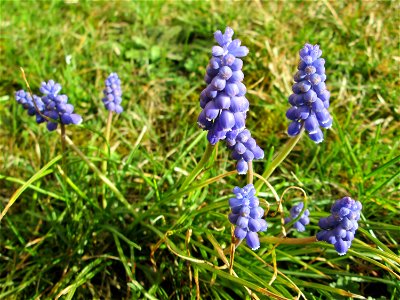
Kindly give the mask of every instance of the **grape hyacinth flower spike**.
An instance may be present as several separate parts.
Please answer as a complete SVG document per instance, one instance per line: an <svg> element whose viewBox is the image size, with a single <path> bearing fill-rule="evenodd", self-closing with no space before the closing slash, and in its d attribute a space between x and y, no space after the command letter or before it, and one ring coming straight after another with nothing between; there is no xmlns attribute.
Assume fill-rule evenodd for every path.
<svg viewBox="0 0 400 300"><path fill-rule="evenodd" d="M76 125L82 123L82 116L73 113L74 109L73 105L68 103L68 99L67 95L59 94L61 90L61 86L59 83L55 83L52 79L47 82L42 82L40 90L44 95L42 98L45 108L42 114L55 121L47 120L47 128L50 132L56 129L59 121L61 124L66 125L74 124Z"/></svg>
<svg viewBox="0 0 400 300"><path fill-rule="evenodd" d="M249 51L247 47L241 45L241 41L238 39L232 40L234 32L230 27L227 27L224 33L217 31L213 34L219 45L212 47L212 56L206 70L205 81L208 85L201 93L200 98L200 106L203 109L198 118L198 125L204 130L208 131L207 138L211 145L215 145L220 140L226 140L228 147L233 151L232 156L237 162L237 170L239 174L246 174L248 169L247 163L255 159L262 159L264 155L263 150L258 146L248 130L245 131L246 114L249 109L249 102L245 96L247 89L243 83L244 75L242 71L243 62L240 58L246 56Z"/></svg>
<svg viewBox="0 0 400 300"><path fill-rule="evenodd" d="M333 203L331 210L331 215L325 218L321 218L318 225L323 231L318 232L316 237L318 241L324 241L334 245L335 248L339 255L344 255L350 247L356 231L358 228L358 220L359 220L362 207L361 203L349 197L345 197Z"/></svg>
<svg viewBox="0 0 400 300"><path fill-rule="evenodd" d="M65 95L60 95L61 85L51 80L42 83L39 91L43 94L42 98L35 95L32 96L24 90L17 91L15 96L18 103L22 104L24 108L28 110L28 115L36 115L36 119L37 123L47 122L47 130L52 131L56 129L58 125L58 122L65 125L74 124L79 124L83 121L81 116L73 113L74 107L68 103L68 97ZM47 117L46 119L43 115Z"/></svg>
<svg viewBox="0 0 400 300"><path fill-rule="evenodd" d="M293 94L289 98L289 102L291 106L286 113L287 118L292 121L288 128L288 132L289 136L295 136L299 134L303 125L309 136L315 143L319 143L323 141L323 133L319 127L330 128L332 125L332 118L328 111L330 94L326 87L325 81L326 79L324 63L325 65L325 60L321 58L322 52L317 45L306 44L300 51L300 61L298 65L298 71L294 76L295 83L292 87Z"/></svg>
<svg viewBox="0 0 400 300"><path fill-rule="evenodd" d="M267 222L262 218L264 214L264 210L259 205L259 199L255 196L256 190L252 184L249 184L242 188L236 187L232 190L236 197L230 198L229 203L231 208L231 212L228 217L230 222L231 223L236 226L234 233L235 237L242 240L246 238L247 245L253 250L257 250L260 246L259 238L257 232L267 230Z"/></svg>
<svg viewBox="0 0 400 300"><path fill-rule="evenodd" d="M293 224L293 227L299 232L304 232L305 230L305 226L309 224L310 220L309 219L309 211L307 208L301 216L300 219ZM304 202L300 202L298 205L294 205L290 210L290 217L286 217L285 220L285 224L289 223L289 222L298 217L304 206Z"/></svg>
<svg viewBox="0 0 400 300"><path fill-rule="evenodd" d="M121 107L122 96L121 83L117 73L111 73L105 81L104 97L102 100L105 106L108 111L112 111L118 114L122 112L123 110L122 105Z"/></svg>

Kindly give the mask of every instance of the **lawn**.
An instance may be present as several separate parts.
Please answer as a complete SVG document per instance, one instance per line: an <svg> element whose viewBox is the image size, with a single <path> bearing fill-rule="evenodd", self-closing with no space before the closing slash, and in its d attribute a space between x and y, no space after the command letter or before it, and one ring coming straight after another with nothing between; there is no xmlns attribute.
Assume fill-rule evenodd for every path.
<svg viewBox="0 0 400 300"><path fill-rule="evenodd" d="M396 299L400 298L399 219L400 183L399 3L394 1L320 1L316 2L274 1L231 2L203 1L3 1L0 8L0 211L4 216L0 221L0 299L294 299ZM318 219L327 217L334 200L349 196L361 202L363 207L355 240L346 255L340 256L330 244L323 242L288 244L262 241L260 249L253 251L243 243L238 246L231 265L231 226L227 217L233 187L246 185L246 176L234 175L235 163L222 141L193 183L187 180L207 149L206 133L195 123L200 112L199 97L206 84L203 80L214 42L213 32L232 27L235 35L251 51L243 60L244 82L250 104L246 125L265 152L264 159L254 161L254 172L261 175L283 147L292 140L286 133L289 122L285 116L301 49L305 43L319 44L326 62L326 84L331 93L332 128L324 131L325 140L317 145L305 135L267 180L280 197L291 185L303 189L307 195L310 222L305 232L288 231L289 238L307 238L319 232ZM68 145L63 155L59 132L50 132L15 101L15 92L27 88L20 67L24 69L27 80L34 93L38 93L41 81L56 80L83 119L82 124L67 126ZM102 102L104 81L111 72L117 72L121 80L123 114L114 114L109 141L105 133L108 113ZM277 237L281 232L281 217L272 190L263 184L258 194L264 209L269 202L268 229L261 237ZM293 204L303 201L303 193L291 188L284 196L283 208L286 215Z"/></svg>

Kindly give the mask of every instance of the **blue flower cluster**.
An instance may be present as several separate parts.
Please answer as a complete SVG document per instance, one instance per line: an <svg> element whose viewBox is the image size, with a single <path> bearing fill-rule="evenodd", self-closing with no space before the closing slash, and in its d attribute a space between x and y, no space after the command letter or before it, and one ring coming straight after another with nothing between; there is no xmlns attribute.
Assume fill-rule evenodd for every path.
<svg viewBox="0 0 400 300"><path fill-rule="evenodd" d="M245 129L246 114L249 109L249 102L245 96L247 89L243 83L244 75L242 71L243 61L239 58L246 56L249 51L247 47L241 45L241 41L237 39L232 40L233 30L228 26L223 34L221 31L216 31L214 36L219 45L212 48L212 57L206 69L205 81L208 85L202 92L200 96L200 106L203 109L198 118L198 125L203 129L208 131L207 139L213 146L220 140L227 140L228 147L237 147L236 152L233 156L238 160L237 169L240 174L246 174L248 165L244 166L245 162L263 158L264 154L260 147L256 146L254 138L250 143L254 142L254 144L244 145L245 141L236 141L236 139ZM250 134L244 134L246 142L249 138Z"/></svg>
<svg viewBox="0 0 400 300"><path fill-rule="evenodd" d="M118 114L122 112L123 110L122 106L120 105L122 100L122 96L121 83L117 73L111 73L105 81L105 86L106 86L103 92L104 93L104 97L102 100L107 110L110 111L116 112Z"/></svg>
<svg viewBox="0 0 400 300"><path fill-rule="evenodd" d="M233 159L238 161L236 167L239 174L246 174L248 170L248 163L254 159L262 159L264 156L264 152L256 143L255 139L251 137L251 132L247 129L242 130L244 131L239 132L234 130L227 133L226 141L228 148L232 150L232 154L231 155Z"/></svg>
<svg viewBox="0 0 400 300"><path fill-rule="evenodd" d="M328 112L330 93L327 91L325 82L326 78L324 65L326 61L321 57L322 53L318 45L305 44L304 48L300 50L300 61L298 67L298 71L294 76L295 83L292 87L293 93L289 98L289 102L292 106L286 113L287 118L292 121L288 128L288 132L289 136L295 136L299 134L303 124L309 136L315 143L319 143L323 141L323 134L320 127L329 128L332 126L332 118Z"/></svg>
<svg viewBox="0 0 400 300"><path fill-rule="evenodd" d="M259 201L257 197L255 197L256 191L252 184L249 184L242 188L236 187L232 190L236 197L229 199L229 204L231 208L231 212L228 217L230 222L236 226L234 233L237 238L242 239L246 238L247 245L253 250L257 250L260 246L259 238L257 232L267 230L267 222L263 219L264 211L259 205Z"/></svg>
<svg viewBox="0 0 400 300"><path fill-rule="evenodd" d="M321 218L318 224L322 230L316 236L318 241L326 241L334 246L339 255L344 255L350 247L356 231L358 229L358 225L357 221L359 220L362 207L361 203L352 199L349 197L345 197L333 203L331 210L331 215L326 218Z"/></svg>
<svg viewBox="0 0 400 300"><path fill-rule="evenodd" d="M299 232L304 232L305 230L305 226L309 224L310 222L309 218L309 214L310 214L308 209L306 209L300 219L293 224L293 227ZM294 205L290 210L290 217L286 217L285 220L285 224L289 223L289 222L298 217L304 206L304 202L300 202L298 205Z"/></svg>
<svg viewBox="0 0 400 300"><path fill-rule="evenodd" d="M31 95L23 90L20 90L15 93L15 97L16 101L20 104L27 110L29 115L34 116L32 115L36 115L36 121L37 123L41 123L45 121L45 119L39 114L43 111L45 106L40 97L33 95L33 100L31 96ZM35 105L33 101L35 101L37 109L36 110Z"/></svg>
<svg viewBox="0 0 400 300"><path fill-rule="evenodd" d="M36 119L37 123L47 122L47 129L51 131L55 130L59 122L66 125L73 124L79 124L83 121L81 116L73 113L74 107L68 103L68 97L65 95L60 95L61 85L51 80L47 82L42 82L40 89L40 92L44 95L41 97L34 95L32 97L26 92L22 90L16 92L15 96L18 103L22 104L24 108L28 110L28 115L36 115ZM43 115L49 118L47 119L41 115ZM33 102L33 100L36 104L36 108Z"/></svg>

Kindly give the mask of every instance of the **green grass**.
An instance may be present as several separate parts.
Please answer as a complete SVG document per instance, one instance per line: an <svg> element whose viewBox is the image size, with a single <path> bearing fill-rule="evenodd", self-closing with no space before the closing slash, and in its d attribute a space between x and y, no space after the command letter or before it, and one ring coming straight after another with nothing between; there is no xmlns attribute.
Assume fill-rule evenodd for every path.
<svg viewBox="0 0 400 300"><path fill-rule="evenodd" d="M301 292L305 299L347 299L351 294L378 299L397 299L400 294L399 233L400 167L398 134L400 129L399 92L398 3L394 2L193 2L170 1L142 2L38 2L0 1L0 44L0 212L11 201L15 201L0 223L0 299L196 299L196 287L202 299L250 299L249 290L256 298L293 298ZM317 145L304 137L268 180L279 194L294 184L307 191L312 218L307 233L290 236L305 237L316 234L318 218L325 216L334 200L349 195L363 203L363 217L353 245L347 255L339 257L331 246L324 243L273 246L266 243L255 253L242 244L236 251L234 268L237 278L226 268L215 268L230 263L220 250L230 246L230 226L226 216L229 209L227 200L234 185L245 185L245 178L233 175L205 182L235 168L222 144L214 160L184 195L177 192L205 151L207 143L196 123L199 94L204 87L203 78L213 42L212 33L229 25L251 52L244 60L245 81L251 106L247 124L267 154L275 154L288 139L285 130L288 123L284 116L300 49L305 42L320 44L326 62L327 84L332 93L331 111L335 119L333 129L327 132L324 143ZM107 208L102 207L103 180L95 170L69 147L64 171L60 160L53 161L62 152L58 135L35 123L14 100L14 91L26 88L18 67L23 67L33 90L37 91L41 80L57 80L84 121L82 125L67 127L67 134L90 162L100 169L103 160L108 160L107 180L116 187L117 193L107 186ZM112 71L117 72L123 83L125 112L114 119L110 142L111 156L103 152L106 113L100 100L105 77ZM280 233L279 219L268 215L268 237ZM278 209L270 192L264 185L259 196L271 203L271 213ZM296 191L285 195L285 210L302 197ZM255 162L255 171L261 174L269 161ZM278 269L276 280L270 285L275 261ZM183 197L183 209L178 209L179 198Z"/></svg>

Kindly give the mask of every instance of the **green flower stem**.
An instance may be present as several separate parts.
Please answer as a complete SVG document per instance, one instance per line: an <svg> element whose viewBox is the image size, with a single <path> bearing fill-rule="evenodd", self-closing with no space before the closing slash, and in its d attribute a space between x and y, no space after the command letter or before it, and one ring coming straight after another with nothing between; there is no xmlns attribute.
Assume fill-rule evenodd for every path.
<svg viewBox="0 0 400 300"><path fill-rule="evenodd" d="M199 174L203 169L205 165L208 161L210 158L215 147L209 143L208 143L205 151L201 159L197 165L185 180L179 190L179 192L181 192L187 188L190 184ZM181 196L178 200L178 207L182 208L183 203L183 199Z"/></svg>
<svg viewBox="0 0 400 300"><path fill-rule="evenodd" d="M102 170L103 174L107 174L107 165L110 154L109 148L110 146L109 142L110 142L111 127L112 123L113 113L112 111L109 111L106 127L105 136L104 153L107 153L107 158L102 161ZM106 208L107 204L106 195L106 187L107 186L103 185L102 190L102 200L103 208Z"/></svg>
<svg viewBox="0 0 400 300"><path fill-rule="evenodd" d="M80 150L73 142L72 140L67 137L65 139L68 146L72 148L82 159L105 184L114 192L116 196L120 201L123 204L127 207L131 214L137 217L137 215L134 210L132 206L114 184L95 166Z"/></svg>
<svg viewBox="0 0 400 300"><path fill-rule="evenodd" d="M205 151L201 159L195 168L185 180L179 190L180 191L184 190L199 174L202 170L210 158L215 147L209 143L208 143Z"/></svg>
<svg viewBox="0 0 400 300"><path fill-rule="evenodd" d="M67 173L66 171L65 154L66 156L65 152L66 144L65 140L66 136L65 124L61 123L61 132L60 137L61 137L62 155L62 167L64 171L65 175Z"/></svg>
<svg viewBox="0 0 400 300"><path fill-rule="evenodd" d="M265 236L260 238L260 242L275 244L289 244L293 245L308 244L315 242L317 242L316 236L309 237L305 238L282 238Z"/></svg>
<svg viewBox="0 0 400 300"><path fill-rule="evenodd" d="M302 128L300 132L297 136L292 138L285 144L283 148L274 159L267 168L262 175L266 180L268 179L273 172L288 155L292 150L297 143L301 138L303 134L304 130L304 128ZM261 180L258 180L255 185L255 188L258 192L262 186L265 183Z"/></svg>

